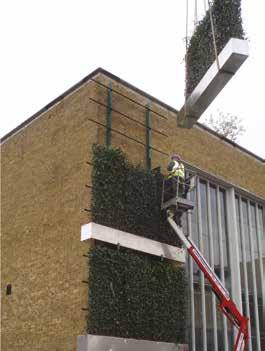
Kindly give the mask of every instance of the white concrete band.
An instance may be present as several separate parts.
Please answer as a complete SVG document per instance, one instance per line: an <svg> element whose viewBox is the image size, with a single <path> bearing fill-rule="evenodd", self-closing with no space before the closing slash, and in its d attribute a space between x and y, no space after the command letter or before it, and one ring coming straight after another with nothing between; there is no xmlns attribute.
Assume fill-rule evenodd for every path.
<svg viewBox="0 0 265 351"><path fill-rule="evenodd" d="M87 224L81 226L81 241L89 240L90 239L94 239L116 245L118 245L132 249L138 251L157 256L174 261L181 263L185 263L185 249L180 248L136 235L112 228L95 223L91 222Z"/></svg>
<svg viewBox="0 0 265 351"><path fill-rule="evenodd" d="M81 335L77 336L77 351L136 351L134 350L141 351L188 351L188 345L163 342L160 342L144 340L128 339L115 337L95 335L88 334L86 335Z"/></svg>

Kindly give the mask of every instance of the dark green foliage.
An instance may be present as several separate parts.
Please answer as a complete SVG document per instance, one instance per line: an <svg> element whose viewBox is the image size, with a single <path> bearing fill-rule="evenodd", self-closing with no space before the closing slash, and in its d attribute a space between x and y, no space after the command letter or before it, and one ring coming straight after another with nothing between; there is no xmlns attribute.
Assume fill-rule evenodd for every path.
<svg viewBox="0 0 265 351"><path fill-rule="evenodd" d="M92 248L89 253L89 311L87 325L88 333L103 335L161 341L184 342L185 332L185 279L183 269L153 256L122 248L117 249L111 245L97 243L96 247ZM148 171L130 164L121 150L108 147L95 145L93 149L92 202L92 220L97 223L116 228L163 242L177 244L176 236L167 223L165 215L160 209L162 178L160 171Z"/></svg>
<svg viewBox="0 0 265 351"><path fill-rule="evenodd" d="M187 73L186 90L187 96L191 93L204 75L215 59L209 11L207 11L206 15L198 25L193 35L190 40L187 53ZM231 37L242 39L244 38L244 33L242 25L241 12L241 0L213 0L212 11L214 23L217 48L218 54L220 53Z"/></svg>
<svg viewBox="0 0 265 351"><path fill-rule="evenodd" d="M89 267L89 306L88 333L121 337L183 343L185 336L185 279L184 270L150 255L140 255L128 250L98 246L91 249L89 253L90 258Z"/></svg>
<svg viewBox="0 0 265 351"><path fill-rule="evenodd" d="M93 146L93 164L92 183L93 187L92 190L92 217L93 221L104 225L108 225L112 224L115 228L120 228L122 225L125 210L124 201L124 183L125 183L128 165L123 153L118 149L107 148L103 146Z"/></svg>
<svg viewBox="0 0 265 351"><path fill-rule="evenodd" d="M179 241L167 222L165 213L160 210L161 201L162 176L159 171L150 171L131 165L126 158L125 154L119 149L107 148L103 146L94 146L93 151L93 170L92 181L93 185L92 198L92 220L97 223L112 227L173 245L178 245Z"/></svg>

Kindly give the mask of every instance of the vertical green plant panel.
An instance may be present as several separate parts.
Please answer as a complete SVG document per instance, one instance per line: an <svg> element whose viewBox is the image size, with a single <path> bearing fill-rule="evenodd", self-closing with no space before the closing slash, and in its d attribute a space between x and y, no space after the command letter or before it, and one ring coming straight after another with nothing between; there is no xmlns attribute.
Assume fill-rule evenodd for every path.
<svg viewBox="0 0 265 351"><path fill-rule="evenodd" d="M89 252L88 304L89 308L87 323L87 332L93 334L181 343L185 341L186 298L184 269L161 258L149 255L104 243L97 242L95 247L91 248ZM93 147L92 202L92 220L97 223L119 229L156 240L176 245L178 241L167 223L165 214L160 211L162 176L159 170L152 171L131 165L122 150L96 145Z"/></svg>
<svg viewBox="0 0 265 351"><path fill-rule="evenodd" d="M185 343L185 319L186 315L185 304L185 279L184 270L150 255L141 255L127 250L101 246L97 246L91 249L89 253L89 312L87 332L92 334L160 341Z"/></svg>
<svg viewBox="0 0 265 351"><path fill-rule="evenodd" d="M187 97L192 92L204 75L214 61L215 57L213 45L213 39L212 35L209 11L207 11L205 17L199 23L195 30L195 31L190 40L187 52L187 60L186 91ZM214 22L216 43L218 55L228 42L231 37L235 38L244 39L244 32L242 24L241 11L241 0L214 0L212 3L212 13Z"/></svg>
<svg viewBox="0 0 265 351"><path fill-rule="evenodd" d="M115 228L162 242L174 245L179 245L179 241L176 235L169 226L166 220L166 214L160 210L161 202L162 176L159 170L152 171L130 164L125 155L120 149L110 148L103 146L96 145L93 147L92 202L92 220L97 223Z"/></svg>

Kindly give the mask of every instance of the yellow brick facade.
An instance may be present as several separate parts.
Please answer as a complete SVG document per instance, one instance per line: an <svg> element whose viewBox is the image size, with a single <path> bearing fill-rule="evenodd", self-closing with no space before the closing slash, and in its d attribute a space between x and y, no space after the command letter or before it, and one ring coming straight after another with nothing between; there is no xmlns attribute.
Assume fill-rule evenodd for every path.
<svg viewBox="0 0 265 351"><path fill-rule="evenodd" d="M76 336L85 332L87 311L81 310L87 307L87 285L81 282L88 276L87 260L83 255L89 250L89 243L80 243L80 226L90 221L90 213L83 209L90 209L90 190L86 185L91 185L91 166L87 162L91 161L91 148L93 143L104 143L106 132L107 93L110 80L112 84L112 101L113 105L112 118L112 144L122 148L128 155L131 162L145 164L145 125L146 104L150 103L152 126L152 167L160 166L165 167L171 152L178 152L189 163L248 190L262 197L265 197L264 163L209 133L197 127L187 130L176 128L177 115L173 110L103 73L97 73L24 127L2 143L2 259L2 351L75 351ZM12 284L12 295L6 296L5 290L8 283Z"/></svg>

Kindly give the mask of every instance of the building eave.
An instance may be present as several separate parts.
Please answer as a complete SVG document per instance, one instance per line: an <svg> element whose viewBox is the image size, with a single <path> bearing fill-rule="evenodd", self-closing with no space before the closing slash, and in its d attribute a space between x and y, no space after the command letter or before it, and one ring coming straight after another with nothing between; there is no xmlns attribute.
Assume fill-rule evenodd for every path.
<svg viewBox="0 0 265 351"><path fill-rule="evenodd" d="M2 144L21 130L31 123L40 116L62 100L69 95L86 83L97 76L98 74L102 74L133 91L145 97L150 101L154 102L163 107L176 114L178 114L178 110L138 88L124 80L100 67L99 67L63 93L53 100L30 117L20 124L15 128L3 136L0 140ZM194 125L198 128L205 131L219 139L225 142L229 145L252 157L260 162L265 163L265 159L257 155L246 149L234 142L222 136L206 126L198 122Z"/></svg>
<svg viewBox="0 0 265 351"><path fill-rule="evenodd" d="M221 135L205 125L201 123L197 122L196 125L198 128L203 130L214 136L219 139L223 141L231 146L252 157L263 163L265 162L265 159L253 153L247 149L241 146L235 142Z"/></svg>
<svg viewBox="0 0 265 351"><path fill-rule="evenodd" d="M149 100L160 105L161 106L177 114L178 112L176 109L145 92L131 84L125 81L111 73L100 67L99 67L70 88L46 105L30 117L20 124L15 128L3 136L0 140L1 144L31 123L41 115L46 112L55 105L86 83L97 76L99 74L103 74L109 78L117 82L139 94L145 97Z"/></svg>

